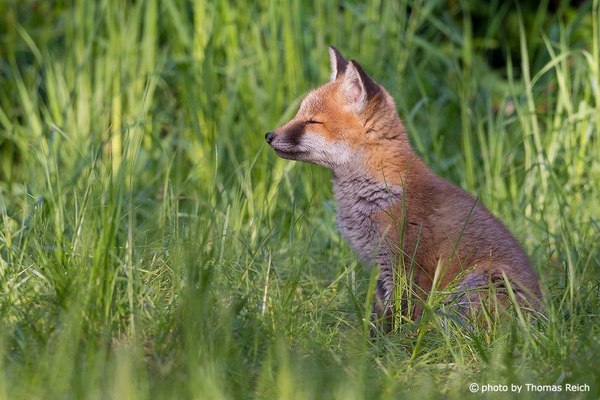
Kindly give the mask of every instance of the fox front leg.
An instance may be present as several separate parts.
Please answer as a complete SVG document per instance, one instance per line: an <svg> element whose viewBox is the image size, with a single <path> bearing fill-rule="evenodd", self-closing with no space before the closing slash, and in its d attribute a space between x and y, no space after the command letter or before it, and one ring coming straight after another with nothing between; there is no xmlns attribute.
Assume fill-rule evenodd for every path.
<svg viewBox="0 0 600 400"><path fill-rule="evenodd" d="M392 331L393 325L393 318L394 314L391 302L391 293L386 288L386 283L383 279L379 279L376 286L375 297L372 309L372 320L370 334L371 337L375 337L379 333L388 334Z"/></svg>

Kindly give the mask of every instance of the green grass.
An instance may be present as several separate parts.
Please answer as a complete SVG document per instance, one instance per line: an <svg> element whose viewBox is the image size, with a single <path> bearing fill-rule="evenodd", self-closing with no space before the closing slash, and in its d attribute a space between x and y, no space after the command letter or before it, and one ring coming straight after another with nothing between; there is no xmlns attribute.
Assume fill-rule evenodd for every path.
<svg viewBox="0 0 600 400"><path fill-rule="evenodd" d="M0 399L63 398L357 398L481 398L468 390L468 384L589 384L590 393L544 393L545 398L599 398L600 382L597 360L600 350L600 41L598 0L548 13L545 2L532 11L500 2L371 2L260 2L253 6L225 1L146 0L137 2L8 0L0 4ZM544 292L548 320L530 323L509 319L489 329L443 325L432 311L419 322L403 322L393 334L373 340L368 335L370 271L363 269L337 232L328 170L278 159L266 146L262 134L294 115L301 95L328 78L327 44L335 44L347 57L355 59L393 94L414 146L434 171L475 194L509 226L531 255ZM501 63L491 68L490 56L500 54ZM518 398L538 398L540 393L526 392ZM485 25L472 22L486 14Z"/></svg>

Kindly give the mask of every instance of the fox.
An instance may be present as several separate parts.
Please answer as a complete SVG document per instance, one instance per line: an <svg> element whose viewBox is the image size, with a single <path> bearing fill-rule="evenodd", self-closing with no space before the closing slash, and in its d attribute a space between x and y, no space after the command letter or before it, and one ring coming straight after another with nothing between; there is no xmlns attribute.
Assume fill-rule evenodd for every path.
<svg viewBox="0 0 600 400"><path fill-rule="evenodd" d="M480 201L464 190L436 175L425 163L411 146L407 131L398 114L393 98L383 87L368 76L357 61L345 59L335 47L329 46L331 73L329 81L308 93L301 102L297 113L289 122L265 134L265 140L280 158L316 164L331 169L338 230L364 265L379 267L372 313L380 328L389 333L397 313L415 321L421 317L427 297L433 289L444 289L453 283L445 300L461 317L477 316L486 302L495 299L505 304L516 298L518 304L529 310L542 310L542 296L537 276L524 249L503 223L489 212ZM401 302L393 300L400 281L410 282L410 290L402 289Z"/></svg>

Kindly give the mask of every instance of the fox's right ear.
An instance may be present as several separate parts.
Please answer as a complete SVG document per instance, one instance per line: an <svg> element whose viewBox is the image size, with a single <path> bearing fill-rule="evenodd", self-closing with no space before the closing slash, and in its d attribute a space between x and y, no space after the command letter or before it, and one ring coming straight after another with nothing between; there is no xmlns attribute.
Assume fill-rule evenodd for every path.
<svg viewBox="0 0 600 400"><path fill-rule="evenodd" d="M331 67L331 71L330 80L335 81L337 77L343 75L346 69L348 62L337 49L333 46L329 46L329 51Z"/></svg>

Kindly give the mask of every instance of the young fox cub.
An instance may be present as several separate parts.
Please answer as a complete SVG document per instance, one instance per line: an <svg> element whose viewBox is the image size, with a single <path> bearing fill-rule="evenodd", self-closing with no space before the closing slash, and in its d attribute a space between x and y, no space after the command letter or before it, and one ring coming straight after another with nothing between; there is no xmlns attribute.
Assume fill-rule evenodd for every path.
<svg viewBox="0 0 600 400"><path fill-rule="evenodd" d="M481 290L494 286L499 301L508 302L509 285L521 305L537 309L541 308L541 295L538 281L525 252L506 227L469 194L434 174L411 148L405 129L397 113L394 101L384 88L372 80L355 60L346 61L336 48L329 47L332 72L330 82L310 92L304 99L296 116L286 124L265 135L265 139L280 157L310 162L333 169L333 184L337 207L337 220L341 233L357 253L363 263L380 266L374 311L377 318L384 321L385 331L390 329L389 323L394 311L400 311L414 319L419 317L423 308L421 302L431 290L437 273L436 288L443 288L456 279L460 280L453 295L446 298L462 315L479 310L484 298L490 301L490 290ZM392 297L399 273L405 274L412 286L402 302L403 310L392 310ZM414 310L406 310L408 295L415 301Z"/></svg>

